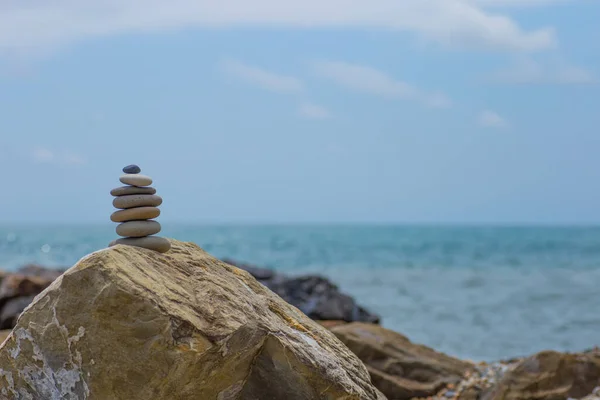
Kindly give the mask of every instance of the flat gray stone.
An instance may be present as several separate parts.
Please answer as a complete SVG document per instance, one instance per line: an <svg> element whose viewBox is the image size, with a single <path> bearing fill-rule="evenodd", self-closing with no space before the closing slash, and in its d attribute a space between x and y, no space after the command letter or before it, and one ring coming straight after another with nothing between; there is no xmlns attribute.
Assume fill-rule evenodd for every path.
<svg viewBox="0 0 600 400"><path fill-rule="evenodd" d="M119 236L126 237L143 237L151 235L158 233L161 229L161 225L157 221L149 220L144 220L142 221L132 221L124 222L120 224L116 227L116 232Z"/></svg>
<svg viewBox="0 0 600 400"><path fill-rule="evenodd" d="M113 199L113 207L120 209L127 209L135 207L156 207L162 204L162 198L157 195L136 194L134 195L126 195L117 197Z"/></svg>
<svg viewBox="0 0 600 400"><path fill-rule="evenodd" d="M123 174L119 179L123 184L135 186L140 187L145 187L151 185L153 181L150 177L140 174Z"/></svg>
<svg viewBox="0 0 600 400"><path fill-rule="evenodd" d="M110 194L115 197L119 196L135 194L156 194L156 189L152 187L147 187L127 186L122 186L111 190Z"/></svg>
<svg viewBox="0 0 600 400"><path fill-rule="evenodd" d="M123 222L139 220L148 220L156 218L160 215L160 209L155 207L135 207L133 208L125 209L114 212L110 217L111 221L116 222Z"/></svg>
<svg viewBox="0 0 600 400"><path fill-rule="evenodd" d="M111 247L117 245L126 245L138 247L156 251L162 253L169 251L171 247L170 241L162 237L154 236L146 236L148 237L134 238L120 238L112 241L108 246Z"/></svg>

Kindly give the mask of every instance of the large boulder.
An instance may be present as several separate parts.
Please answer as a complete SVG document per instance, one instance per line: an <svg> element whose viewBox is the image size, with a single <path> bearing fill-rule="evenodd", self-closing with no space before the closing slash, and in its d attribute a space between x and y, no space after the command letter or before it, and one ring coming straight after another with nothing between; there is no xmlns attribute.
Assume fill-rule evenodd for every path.
<svg viewBox="0 0 600 400"><path fill-rule="evenodd" d="M129 399L273 400L277 399L296 400L323 399L368 400L385 398L371 383L367 370L357 357L333 335L262 285L246 272L215 259L193 244L173 241L171 250L164 255L144 249L119 245L86 256L56 280L29 305L19 318L16 326L0 348L0 397L23 399Z"/></svg>
<svg viewBox="0 0 600 400"><path fill-rule="evenodd" d="M482 394L479 398L483 400L565 400L569 398L581 398L591 393L600 385L600 352L590 352L578 354L563 353L554 351L544 351L524 359L505 375L496 386Z"/></svg>
<svg viewBox="0 0 600 400"><path fill-rule="evenodd" d="M247 271L262 283L289 303L295 306L312 319L317 320L339 320L349 322L360 321L358 322L380 323L380 317L361 306L350 296L340 291L338 287L326 278L321 276L311 275L292 277L264 268L244 263L240 263L229 259L224 259L225 262Z"/></svg>
<svg viewBox="0 0 600 400"><path fill-rule="evenodd" d="M397 400L404 400L432 396L448 385L458 383L464 375L474 370L475 366L471 363L459 360L422 345L412 343L409 339L402 335L377 325L361 323L351 323L333 326L330 330L355 353L365 364L371 375L373 384L390 399Z"/></svg>

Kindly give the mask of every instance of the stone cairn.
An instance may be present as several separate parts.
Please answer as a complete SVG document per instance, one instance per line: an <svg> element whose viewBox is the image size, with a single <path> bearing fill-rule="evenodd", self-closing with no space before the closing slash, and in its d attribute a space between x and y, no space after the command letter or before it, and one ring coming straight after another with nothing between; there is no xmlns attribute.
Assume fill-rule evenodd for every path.
<svg viewBox="0 0 600 400"><path fill-rule="evenodd" d="M119 210L110 215L111 220L119 224L116 228L116 233L123 237L110 242L109 247L119 244L140 247L163 253L167 252L171 246L169 240L154 235L161 231L161 224L153 220L161 214L158 206L162 204L162 198L156 194L156 189L149 186L153 183L150 177L140 174L141 170L137 165L130 165L123 168L124 175L120 176L120 182L126 185L111 190L111 195L115 197L112 205Z"/></svg>

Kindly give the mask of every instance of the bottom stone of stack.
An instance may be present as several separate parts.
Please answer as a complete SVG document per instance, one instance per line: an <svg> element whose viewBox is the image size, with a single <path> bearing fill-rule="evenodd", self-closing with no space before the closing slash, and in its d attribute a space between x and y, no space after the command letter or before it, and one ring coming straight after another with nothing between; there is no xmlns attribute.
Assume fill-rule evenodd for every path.
<svg viewBox="0 0 600 400"><path fill-rule="evenodd" d="M170 242L166 239L161 237L155 236L145 236L147 237L142 237L132 238L134 237L121 238L114 240L109 244L109 248L118 244L133 246L139 247L159 252L164 253L170 250L171 246Z"/></svg>

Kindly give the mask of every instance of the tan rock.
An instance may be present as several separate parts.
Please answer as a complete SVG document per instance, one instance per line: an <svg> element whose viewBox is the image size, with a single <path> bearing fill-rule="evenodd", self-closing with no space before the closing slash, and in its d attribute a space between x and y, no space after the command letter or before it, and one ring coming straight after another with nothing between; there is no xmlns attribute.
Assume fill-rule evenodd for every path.
<svg viewBox="0 0 600 400"><path fill-rule="evenodd" d="M162 204L162 198L157 195L152 195L138 194L136 195L127 195L116 197L113 201L113 207L120 209L127 209L137 207L156 207Z"/></svg>
<svg viewBox="0 0 600 400"><path fill-rule="evenodd" d="M156 218L160 215L160 209L155 207L136 207L128 209L120 210L113 213L110 218L112 222L123 222L137 220L144 220Z"/></svg>
<svg viewBox="0 0 600 400"><path fill-rule="evenodd" d="M117 226L116 229L117 234L124 237L132 237L136 238L143 237L151 235L158 233L161 229L161 225L156 221L148 220L146 221L131 221L122 223Z"/></svg>
<svg viewBox="0 0 600 400"><path fill-rule="evenodd" d="M7 338L12 331L13 330L7 329L5 330L0 330L0 344ZM1 389L0 391L1 393Z"/></svg>
<svg viewBox="0 0 600 400"><path fill-rule="evenodd" d="M128 185L140 187L145 187L151 185L153 181L150 177L140 174L123 174L119 179L121 183Z"/></svg>
<svg viewBox="0 0 600 400"><path fill-rule="evenodd" d="M348 323L347 321L339 320L316 320L315 322L319 323L322 326L328 329L331 329L336 326L343 325Z"/></svg>
<svg viewBox="0 0 600 400"><path fill-rule="evenodd" d="M145 187L127 186L123 186L111 190L110 194L115 197L119 196L137 194L156 194L156 189L152 187Z"/></svg>
<svg viewBox="0 0 600 400"><path fill-rule="evenodd" d="M169 251L171 247L170 241L164 238L155 236L146 236L148 237L132 238L120 238L113 241L109 244L109 248L118 244L138 247L159 252L160 253L165 253Z"/></svg>
<svg viewBox="0 0 600 400"><path fill-rule="evenodd" d="M354 354L329 332L267 289L246 272L219 261L192 244L173 241L170 253L161 254L127 246L117 246L94 253L84 258L60 277L23 312L13 332L0 348L0 397L40 399L215 400L385 400L384 396L372 386L366 368Z"/></svg>
<svg viewBox="0 0 600 400"><path fill-rule="evenodd" d="M515 368L505 374L498 384L492 389L478 397L483 400L554 400L572 398L581 398L591 393L596 387L600 386L600 353L594 352L575 354L562 353L554 351L544 351L529 357L520 362Z"/></svg>
<svg viewBox="0 0 600 400"><path fill-rule="evenodd" d="M355 322L347 324L343 324L332 327L331 331L355 353L365 364L371 375L373 384L386 395L389 399L400 400L432 396L449 383L458 382L467 371L475 370L473 365L438 352L425 346L413 343L403 335L373 324Z"/></svg>

